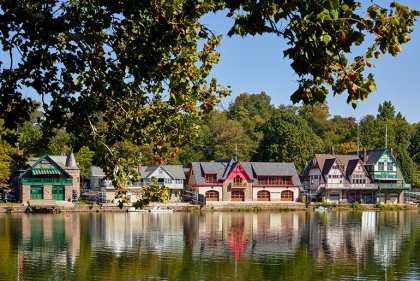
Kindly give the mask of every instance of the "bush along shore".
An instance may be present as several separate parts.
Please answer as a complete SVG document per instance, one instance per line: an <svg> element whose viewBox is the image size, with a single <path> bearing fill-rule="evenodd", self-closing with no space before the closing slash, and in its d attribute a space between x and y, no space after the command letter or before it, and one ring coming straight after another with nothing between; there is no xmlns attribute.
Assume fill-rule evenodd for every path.
<svg viewBox="0 0 420 281"><path fill-rule="evenodd" d="M147 207L162 206L167 207L172 209L176 212L254 212L269 211L273 212L278 211L310 211L320 209L325 209L335 211L349 211L353 210L358 211L370 210L381 211L391 211L416 210L419 208L419 204L371 204L373 205L355 203L343 205L325 202L326 203L316 203L306 204L297 202L287 203L261 202L213 202L205 205L195 205L187 203L152 203ZM0 203L0 213L14 213L37 212L55 213L68 212L126 212L131 207L129 204L121 208L114 204L90 204L82 202L78 202L74 204L58 205L52 208L33 209L28 206L21 203Z"/></svg>

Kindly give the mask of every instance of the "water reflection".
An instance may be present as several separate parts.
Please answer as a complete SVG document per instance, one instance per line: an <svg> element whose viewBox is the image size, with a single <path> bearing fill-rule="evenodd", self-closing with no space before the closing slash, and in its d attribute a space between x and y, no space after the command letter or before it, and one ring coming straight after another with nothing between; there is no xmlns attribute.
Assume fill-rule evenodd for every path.
<svg viewBox="0 0 420 281"><path fill-rule="evenodd" d="M420 244L420 236L418 224L418 212L344 212L220 213L200 213L155 214L143 213L84 213L54 214L0 214L0 234L4 239L0 245L0 280L160 280L215 280L220 279L253 280L352 280L356 279L379 280L414 280L420 275L418 260L408 258Z"/></svg>

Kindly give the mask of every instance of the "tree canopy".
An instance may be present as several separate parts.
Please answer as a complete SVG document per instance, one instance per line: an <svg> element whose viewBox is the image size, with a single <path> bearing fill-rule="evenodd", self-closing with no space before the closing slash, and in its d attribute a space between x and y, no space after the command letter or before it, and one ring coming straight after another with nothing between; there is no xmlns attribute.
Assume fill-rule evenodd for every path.
<svg viewBox="0 0 420 281"><path fill-rule="evenodd" d="M156 154L156 161L163 163L168 155L176 156L182 144L190 142L198 136L201 117L212 110L230 91L217 84L217 79L209 77L211 69L220 60L216 49L223 37L214 33L211 28L201 24L200 19L208 13L226 10L235 23L227 35L249 35L273 33L286 40L290 48L284 51L284 56L292 60L291 66L298 76L298 88L291 98L294 103L314 104L324 102L330 88L334 94L348 93L347 102L354 106L376 89L374 78L365 68L373 66L372 59L387 53L396 56L401 50L401 45L409 41L415 19L420 13L393 1L388 9L375 4L360 10L361 4L353 0L225 1L179 0L167 1L161 0L145 1L125 0L115 1L93 0L70 0L66 1L48 0L0 0L0 28L2 51L0 77L0 116L7 131L2 138L12 144L17 142L16 128L28 120L37 106L25 93L29 91L38 94L43 114L37 121L45 137L50 137L63 128L74 137L73 147L76 151L85 146L103 155L101 166L109 168L108 173L121 183L136 177L129 166L140 160L138 155L130 155L129 159L122 159L117 156L115 145L124 141L138 145L148 145ZM367 49L358 55L347 58L353 47L368 42Z"/></svg>

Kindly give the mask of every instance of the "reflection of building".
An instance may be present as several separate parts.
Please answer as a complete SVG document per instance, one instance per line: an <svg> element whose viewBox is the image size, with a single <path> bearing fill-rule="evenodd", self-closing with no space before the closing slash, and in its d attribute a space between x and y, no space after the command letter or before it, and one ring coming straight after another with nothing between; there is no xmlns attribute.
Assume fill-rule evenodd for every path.
<svg viewBox="0 0 420 281"><path fill-rule="evenodd" d="M237 162L232 159L225 159L212 162L192 162L188 173L186 187L187 190L205 197L206 202L214 201L295 201L299 198L300 186L299 178L293 163L259 162Z"/></svg>
<svg viewBox="0 0 420 281"><path fill-rule="evenodd" d="M25 259L40 259L44 262L49 260L53 263L69 264L74 266L80 253L80 216L77 212L71 214L49 215L41 215L21 216L21 243L19 246L19 256L23 258L22 267Z"/></svg>
<svg viewBox="0 0 420 281"><path fill-rule="evenodd" d="M18 191L20 196L21 202L26 202L30 199L42 199L62 201L64 200L71 201L80 197L80 170L76 162L73 152L71 152L67 155L55 156L46 155L39 157L29 159L28 163L31 167L27 170L22 172L19 177Z"/></svg>
<svg viewBox="0 0 420 281"><path fill-rule="evenodd" d="M254 213L208 213L201 217L199 228L199 236L195 245L193 255L204 257L224 257L227 251L237 262L245 255L261 256L274 255L272 256L292 255L295 253L300 237L300 219L301 215L297 213L267 213L252 214Z"/></svg>

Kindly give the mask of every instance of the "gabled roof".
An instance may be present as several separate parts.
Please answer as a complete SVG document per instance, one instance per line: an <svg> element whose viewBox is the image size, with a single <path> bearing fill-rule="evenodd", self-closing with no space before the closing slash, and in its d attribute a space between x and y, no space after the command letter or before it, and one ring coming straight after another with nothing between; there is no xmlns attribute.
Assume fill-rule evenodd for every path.
<svg viewBox="0 0 420 281"><path fill-rule="evenodd" d="M352 159L348 161L348 163L346 171L345 170L346 175L349 175L353 173L353 172L357 166L357 164L362 160L358 159Z"/></svg>
<svg viewBox="0 0 420 281"><path fill-rule="evenodd" d="M65 171L66 167L61 163L58 163L53 160L49 155L44 155L40 157L39 156L38 160L33 163L31 167L22 173L20 174L19 178L23 177L29 173L31 173L31 175L59 175L63 174L69 177L72 177Z"/></svg>
<svg viewBox="0 0 420 281"><path fill-rule="evenodd" d="M150 178L153 173L160 168L165 171L165 173L171 176L172 178L177 179L185 179L185 175L184 170L182 165L155 165L151 166L143 166L140 174L142 178Z"/></svg>
<svg viewBox="0 0 420 281"><path fill-rule="evenodd" d="M366 150L366 158L368 159L363 159L364 157L364 153L363 151L355 152L348 152L347 155L355 155L359 154L359 158L367 165L372 165L376 164L382 155L388 151L386 148L384 149Z"/></svg>
<svg viewBox="0 0 420 281"><path fill-rule="evenodd" d="M350 175L353 171L357 164L360 159L355 155L349 155L315 154L313 160L306 165L300 176L308 176L310 171L314 166L314 159L319 167L320 172L322 176L328 174L331 168L336 161L339 166L341 171L341 165L346 165L346 170L342 172L346 175Z"/></svg>
<svg viewBox="0 0 420 281"><path fill-rule="evenodd" d="M76 160L72 151L67 155L48 155L50 159L51 159L56 163L63 169L79 169ZM31 157L30 159L29 157L27 164L32 167L35 162L37 162L40 157ZM71 166L66 166L69 165Z"/></svg>
<svg viewBox="0 0 420 281"><path fill-rule="evenodd" d="M206 184L205 175L208 174L217 174L218 180L226 179L236 166L236 165L240 164L249 177L256 183L258 176L292 176L293 184L297 186L301 184L294 165L293 163L262 162L236 162L232 159L226 159L222 160L217 160L213 162L191 162L191 169L195 177L197 184Z"/></svg>
<svg viewBox="0 0 420 281"><path fill-rule="evenodd" d="M323 164L323 169L321 173L323 175L329 174L330 171L332 167L336 161L338 159L334 158L328 158L330 159L325 159L324 166Z"/></svg>

